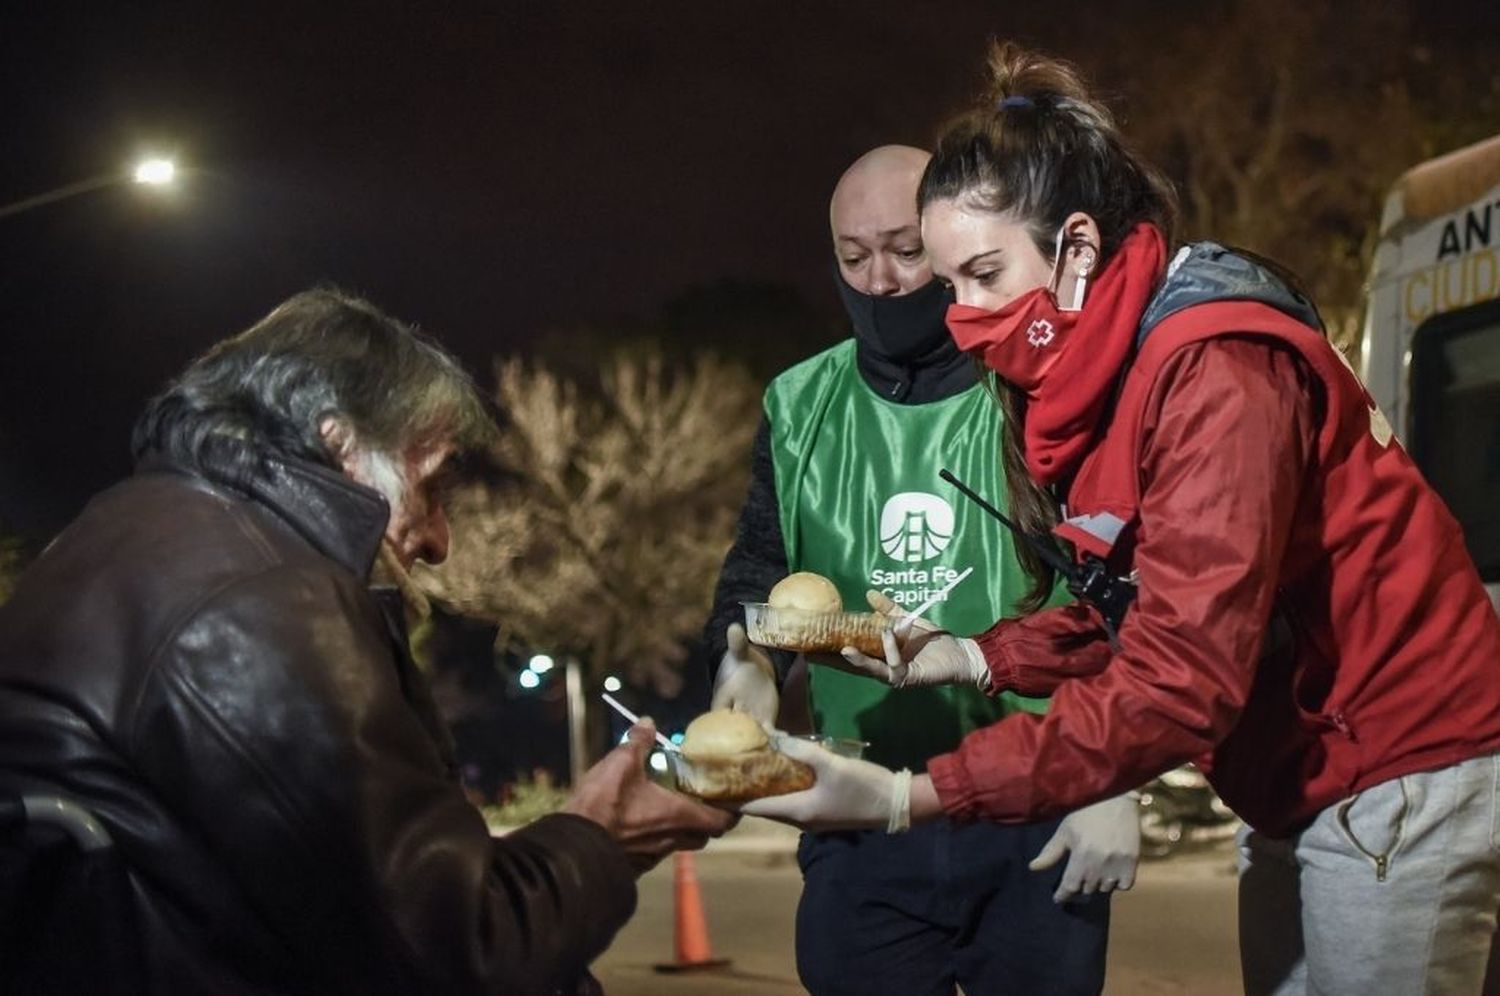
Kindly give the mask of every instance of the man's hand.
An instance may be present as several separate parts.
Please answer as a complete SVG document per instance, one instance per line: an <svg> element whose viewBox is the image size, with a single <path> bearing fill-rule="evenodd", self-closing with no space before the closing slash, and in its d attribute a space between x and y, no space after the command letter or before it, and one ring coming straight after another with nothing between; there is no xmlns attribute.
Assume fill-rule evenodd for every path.
<svg viewBox="0 0 1500 996"><path fill-rule="evenodd" d="M1063 819L1059 828L1028 867L1035 872L1051 868L1065 855L1070 855L1054 900L1062 904L1075 896L1129 889L1133 886L1140 845L1138 805L1131 796L1119 796L1075 811Z"/></svg>
<svg viewBox="0 0 1500 996"><path fill-rule="evenodd" d="M908 800L896 798L898 774L870 762L840 756L810 741L782 735L779 749L789 757L807 764L814 769L816 780L811 788L797 792L752 800L739 806L740 813L769 818L810 830L821 830L886 828L891 824L893 803L909 805ZM902 823L906 822L908 813L901 813Z"/></svg>
<svg viewBox="0 0 1500 996"><path fill-rule="evenodd" d="M627 739L587 772L561 811L587 817L604 827L624 848L638 873L646 871L674 850L703 848L709 838L723 834L738 821L735 815L694 801L651 782L645 775L645 762L654 742L655 730L648 720L631 728Z"/></svg>
<svg viewBox="0 0 1500 996"><path fill-rule="evenodd" d="M873 610L894 620L894 627L883 634L885 660L868 657L852 647L844 648L841 662L834 661L833 666L883 681L897 688L957 684L971 684L983 689L988 687L989 670L975 641L956 637L922 619L903 621L906 613L881 592L867 591L867 600ZM817 663L828 663L825 658L818 658Z"/></svg>
<svg viewBox="0 0 1500 996"><path fill-rule="evenodd" d="M750 644L742 625L734 622L726 630L726 651L719 665L711 704L712 708L730 708L746 713L765 725L775 722L779 706L779 694L772 662L764 652Z"/></svg>

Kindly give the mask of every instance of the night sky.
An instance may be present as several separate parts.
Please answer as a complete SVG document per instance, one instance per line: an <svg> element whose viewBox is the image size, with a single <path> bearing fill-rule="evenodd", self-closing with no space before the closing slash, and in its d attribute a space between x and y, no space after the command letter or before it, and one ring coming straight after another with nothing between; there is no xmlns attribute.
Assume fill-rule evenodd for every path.
<svg viewBox="0 0 1500 996"><path fill-rule="evenodd" d="M9 4L0 31L1 205L127 164L140 151L172 152L191 170L182 189L163 201L122 185L0 220L0 527L24 534L34 547L68 520L91 493L128 471L128 427L145 399L206 345L246 326L291 292L329 280L434 333L487 382L490 356L526 349L551 329L645 324L687 289L729 279L787 288L824 320L830 338L839 324L826 231L826 200L839 171L864 149L886 141L928 145L938 125L976 92L989 36L1022 37L1065 55L1107 41L1121 8L1185 17L1214 15L1203 3L1032 3L659 3L330 4Z"/></svg>

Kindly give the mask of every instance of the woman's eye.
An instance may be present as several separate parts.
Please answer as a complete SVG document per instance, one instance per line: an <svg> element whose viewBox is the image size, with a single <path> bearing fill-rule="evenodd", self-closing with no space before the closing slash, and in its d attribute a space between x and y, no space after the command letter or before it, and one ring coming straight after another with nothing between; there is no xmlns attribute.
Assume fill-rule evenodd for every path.
<svg viewBox="0 0 1500 996"><path fill-rule="evenodd" d="M988 288L994 284L999 275L999 270L993 270L975 274L974 279L982 286Z"/></svg>
<svg viewBox="0 0 1500 996"><path fill-rule="evenodd" d="M845 267L852 269L855 268L863 262L866 257L862 256L857 257L844 257L842 261Z"/></svg>
<svg viewBox="0 0 1500 996"><path fill-rule="evenodd" d="M897 254L903 261L914 261L920 259L925 254L921 248L899 250Z"/></svg>

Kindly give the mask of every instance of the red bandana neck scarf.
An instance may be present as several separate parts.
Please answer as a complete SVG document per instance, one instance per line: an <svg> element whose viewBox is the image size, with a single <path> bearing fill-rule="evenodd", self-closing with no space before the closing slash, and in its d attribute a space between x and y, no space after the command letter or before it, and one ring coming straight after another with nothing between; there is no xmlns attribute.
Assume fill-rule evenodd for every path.
<svg viewBox="0 0 1500 996"><path fill-rule="evenodd" d="M993 312L957 304L948 307L947 323L958 348L977 356L1007 382L1024 392L1028 400L1024 434L1025 456L1031 476L1041 485L1053 484L1075 470L1085 453L1123 366L1132 351L1141 316L1165 269L1166 241L1154 225L1137 224L1090 286L1081 311L1062 311L1049 287L1039 287Z"/></svg>

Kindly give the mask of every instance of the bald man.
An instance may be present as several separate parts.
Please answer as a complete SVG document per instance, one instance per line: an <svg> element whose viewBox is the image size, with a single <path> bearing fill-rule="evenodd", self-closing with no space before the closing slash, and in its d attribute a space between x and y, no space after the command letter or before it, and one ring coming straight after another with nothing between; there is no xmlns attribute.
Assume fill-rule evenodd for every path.
<svg viewBox="0 0 1500 996"><path fill-rule="evenodd" d="M764 601L770 588L790 571L811 570L831 578L850 609L863 608L869 588L912 608L968 567L975 571L926 617L962 635L979 632L1013 608L1028 587L1006 530L939 481L942 466L1002 499L998 409L978 381L975 365L957 350L945 327L948 292L934 280L920 237L915 194L928 154L906 146L882 146L860 157L840 178L829 203L836 281L854 336L782 373L770 384L753 450L751 486L717 586L707 638L715 662L713 702L786 724L811 705L811 723L821 734L868 743L865 757L889 767L923 771L929 758L953 750L967 732L1017 710L1042 711L1046 702L963 687L901 689L748 645L739 603ZM871 831L804 834L797 853L805 877L796 930L798 975L814 996L852 994L1005 993L1098 993L1103 985L1110 889L1129 888L1139 847L1135 805L1114 799L1050 823L1023 826L928 824L897 834ZM805 674L808 682L792 694L788 676Z"/></svg>

